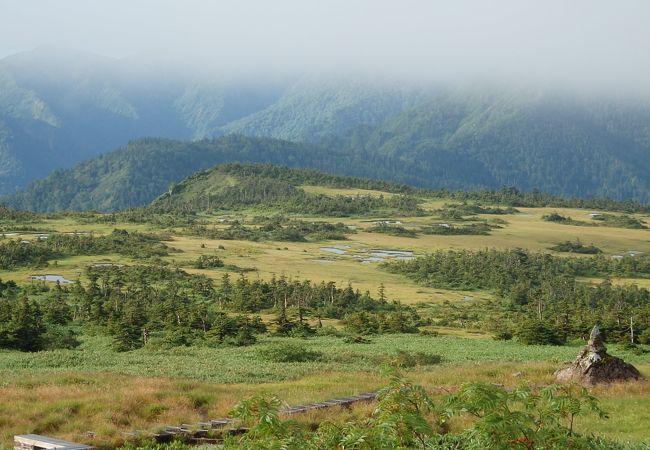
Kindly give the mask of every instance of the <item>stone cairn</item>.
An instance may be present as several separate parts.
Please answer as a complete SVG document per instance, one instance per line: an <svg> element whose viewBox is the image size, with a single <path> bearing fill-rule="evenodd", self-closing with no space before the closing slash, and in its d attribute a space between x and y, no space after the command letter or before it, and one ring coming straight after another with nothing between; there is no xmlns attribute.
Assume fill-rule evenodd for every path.
<svg viewBox="0 0 650 450"><path fill-rule="evenodd" d="M632 365L623 361L622 359L609 355L605 346L602 335L598 326L594 326L591 332L588 344L583 348L572 365L555 372L556 380L562 382L574 381L583 384L593 385L604 383L610 383L619 381L640 380L643 378L639 371Z"/></svg>

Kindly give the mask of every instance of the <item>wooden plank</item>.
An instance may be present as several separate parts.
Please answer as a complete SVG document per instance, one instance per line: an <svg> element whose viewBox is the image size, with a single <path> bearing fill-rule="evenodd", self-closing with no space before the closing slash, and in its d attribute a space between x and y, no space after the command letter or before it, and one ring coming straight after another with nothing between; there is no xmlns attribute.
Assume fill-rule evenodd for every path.
<svg viewBox="0 0 650 450"><path fill-rule="evenodd" d="M27 434L25 435L14 435L14 441L17 448L26 449L24 448L32 449L37 448L51 450L57 449L76 450L82 450L91 449L94 447L85 445L41 435L31 434Z"/></svg>

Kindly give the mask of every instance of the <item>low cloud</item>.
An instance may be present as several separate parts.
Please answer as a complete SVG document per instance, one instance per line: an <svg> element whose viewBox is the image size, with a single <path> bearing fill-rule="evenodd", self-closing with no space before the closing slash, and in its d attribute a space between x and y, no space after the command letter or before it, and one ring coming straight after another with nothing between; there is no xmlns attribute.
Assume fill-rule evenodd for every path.
<svg viewBox="0 0 650 450"><path fill-rule="evenodd" d="M429 1L425 0L273 0L206 1L132 0L93 1L81 0L0 0L0 56L47 45L87 51L122 59L135 66L139 64L159 65L181 71L264 76L271 74L356 74L379 78L404 78L419 81L518 81L618 89L646 90L650 73L650 26L650 3L639 0L606 1L600 0L492 0Z"/></svg>

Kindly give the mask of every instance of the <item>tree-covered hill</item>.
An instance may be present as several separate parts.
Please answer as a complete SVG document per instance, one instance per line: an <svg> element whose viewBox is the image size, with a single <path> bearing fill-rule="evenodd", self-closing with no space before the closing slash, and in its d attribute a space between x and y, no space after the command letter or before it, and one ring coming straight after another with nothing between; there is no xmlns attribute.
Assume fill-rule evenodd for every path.
<svg viewBox="0 0 650 450"><path fill-rule="evenodd" d="M431 169L418 159L408 163L396 156L384 156L365 151L353 151L343 148L328 149L320 146L266 138L255 138L233 135L216 139L187 142L155 138L147 138L131 142L118 150L84 162L71 169L59 170L46 178L34 182L17 194L0 198L0 202L17 209L36 211L86 210L113 211L146 205L166 192L173 192L173 209L184 202L197 208L197 198L205 199L229 185L223 171L240 171L249 179L273 181L287 189L304 184L318 186L370 189L396 193L450 198L459 201L475 201L512 206L541 206L586 208L628 212L649 211L647 204L627 200L619 201L603 198L584 199L558 196L536 190L526 192L513 187L489 189L471 183L470 176L459 167L456 172L440 170L440 177L428 180L426 175ZM458 179L467 179L472 191L451 191L446 188L436 189L452 172ZM222 198L223 191L215 199L230 204L239 194L231 190L232 199ZM267 189L259 184L251 187L253 191ZM210 169L213 165L240 162ZM318 170L298 169L307 166ZM269 163L260 165L250 163Z"/></svg>
<svg viewBox="0 0 650 450"><path fill-rule="evenodd" d="M156 212L198 212L240 209L250 207L260 207L282 212L334 216L343 216L373 214L405 214L416 215L420 213L419 200L410 195L420 191L411 187L383 181L341 176L310 170L298 169L268 164L231 163L216 166L207 170L196 172L181 182L173 185L150 205L149 210ZM357 195L329 195L305 192L303 185L327 187L369 189L400 194L395 196Z"/></svg>
<svg viewBox="0 0 650 450"><path fill-rule="evenodd" d="M309 145L271 139L246 138L237 136L231 136L218 139L192 142L184 142L165 139L147 138L132 142L116 151L82 163L71 169L57 171L45 178L34 182L24 190L3 200L14 208L38 211L83 210L113 211L126 208L146 205L167 190L172 183L178 182L195 172L221 163L235 160L246 161L260 161L289 164L292 160L304 154L309 155L313 154Z"/></svg>

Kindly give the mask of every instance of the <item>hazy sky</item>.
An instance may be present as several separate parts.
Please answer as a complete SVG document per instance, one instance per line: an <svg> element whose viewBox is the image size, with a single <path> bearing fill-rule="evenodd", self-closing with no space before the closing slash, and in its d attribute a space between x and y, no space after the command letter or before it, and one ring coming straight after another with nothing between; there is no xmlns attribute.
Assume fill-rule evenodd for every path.
<svg viewBox="0 0 650 450"><path fill-rule="evenodd" d="M0 0L0 58L18 51L47 46L53 46L84 50L114 57L150 57L189 67L219 69L331 72L354 71L422 78L529 78L534 80L608 83L642 86L650 84L650 0L449 0L445 1L427 0L202 0Z"/></svg>

